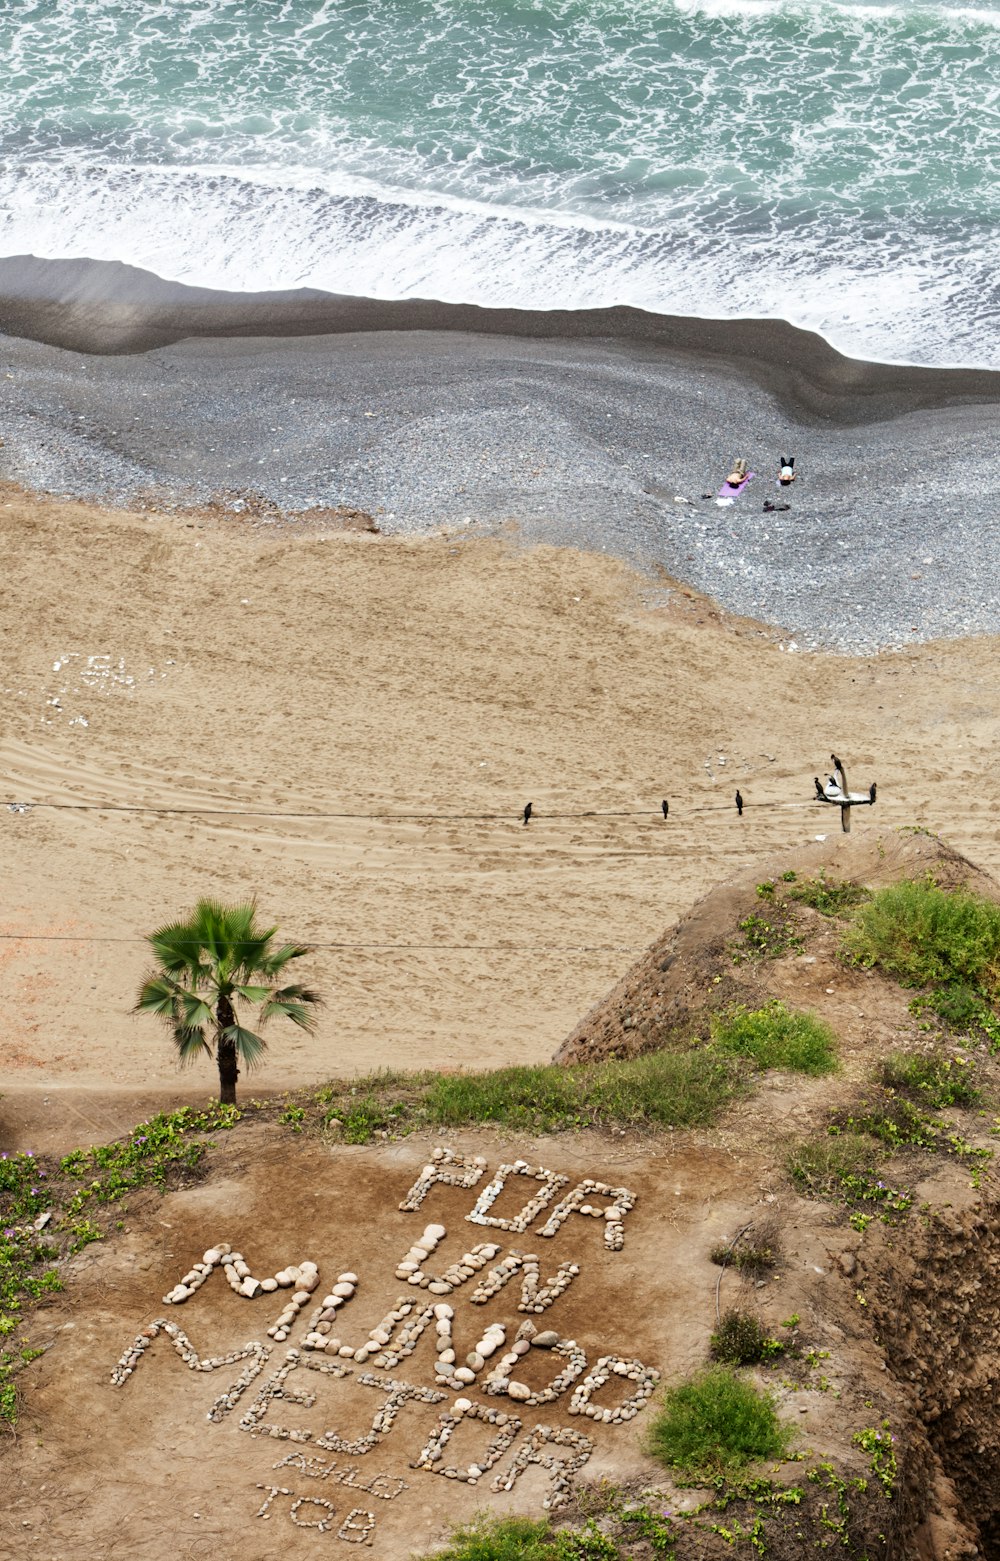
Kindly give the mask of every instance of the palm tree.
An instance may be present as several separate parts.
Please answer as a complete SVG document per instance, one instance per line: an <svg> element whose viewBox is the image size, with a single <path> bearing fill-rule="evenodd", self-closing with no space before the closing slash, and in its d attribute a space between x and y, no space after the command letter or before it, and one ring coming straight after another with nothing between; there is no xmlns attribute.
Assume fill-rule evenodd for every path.
<svg viewBox="0 0 1000 1561"><path fill-rule="evenodd" d="M259 1065L267 1044L262 1035L239 1024L236 1009L239 1003L258 1005L258 1030L274 1015L282 1015L309 1032L316 1028L313 1008L322 1001L316 992L301 984L276 985L288 963L310 951L304 945L288 944L272 950L271 943L277 928L263 929L256 925L256 901L231 906L204 898L189 919L168 924L147 937L158 965L141 986L135 1011L157 1014L170 1027L182 1065L193 1061L202 1051L218 1061L221 1103L235 1103L240 1061L249 1070Z"/></svg>

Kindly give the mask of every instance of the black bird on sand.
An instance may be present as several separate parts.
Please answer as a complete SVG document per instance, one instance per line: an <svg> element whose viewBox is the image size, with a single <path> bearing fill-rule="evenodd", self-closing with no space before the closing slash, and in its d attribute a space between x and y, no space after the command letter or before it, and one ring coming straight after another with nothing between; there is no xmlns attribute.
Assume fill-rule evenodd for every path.
<svg viewBox="0 0 1000 1561"><path fill-rule="evenodd" d="M817 796L819 800L826 800L823 787L818 777L814 777L814 782Z"/></svg>
<svg viewBox="0 0 1000 1561"><path fill-rule="evenodd" d="M869 794L871 803L874 804L876 800L877 783L873 782L871 785Z"/></svg>
<svg viewBox="0 0 1000 1561"><path fill-rule="evenodd" d="M525 806L523 813L523 824L527 825L532 815L532 803L529 801Z"/></svg>
<svg viewBox="0 0 1000 1561"><path fill-rule="evenodd" d="M742 817L743 811L743 798L740 791L736 790L735 799L738 815Z"/></svg>
<svg viewBox="0 0 1000 1561"><path fill-rule="evenodd" d="M669 810L669 802L665 799L661 803L664 820L667 819Z"/></svg>

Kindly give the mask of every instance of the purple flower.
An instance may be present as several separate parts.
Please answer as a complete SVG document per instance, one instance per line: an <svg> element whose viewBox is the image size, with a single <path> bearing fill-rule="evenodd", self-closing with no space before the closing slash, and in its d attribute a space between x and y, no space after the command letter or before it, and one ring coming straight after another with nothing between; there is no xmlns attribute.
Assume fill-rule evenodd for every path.
<svg viewBox="0 0 1000 1561"><path fill-rule="evenodd" d="M147 1137L144 1135L140 1135L136 1140L137 1143L143 1143L147 1142Z"/></svg>

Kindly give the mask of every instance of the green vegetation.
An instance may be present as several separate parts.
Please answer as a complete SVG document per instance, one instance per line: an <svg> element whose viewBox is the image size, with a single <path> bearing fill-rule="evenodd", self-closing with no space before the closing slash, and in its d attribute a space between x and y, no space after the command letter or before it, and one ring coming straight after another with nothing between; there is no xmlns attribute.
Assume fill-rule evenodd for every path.
<svg viewBox="0 0 1000 1561"><path fill-rule="evenodd" d="M578 1531L554 1529L548 1519L537 1520L516 1516L497 1518L483 1512L470 1524L456 1529L447 1547L434 1553L433 1561L619 1561L618 1547L591 1522Z"/></svg>
<svg viewBox="0 0 1000 1561"><path fill-rule="evenodd" d="M761 1070L777 1068L819 1076L836 1070L835 1038L829 1026L811 1014L789 1011L782 1002L774 1001L757 1010L736 1006L714 1017L711 1022L712 1042L721 1053L751 1058Z"/></svg>
<svg viewBox="0 0 1000 1561"><path fill-rule="evenodd" d="M846 1131L802 1142L793 1148L786 1161L788 1172L796 1186L807 1195L845 1203L852 1208L871 1204L887 1223L907 1213L912 1204L912 1196L908 1191L892 1187L880 1176L878 1166L879 1146L872 1138L859 1131Z"/></svg>
<svg viewBox="0 0 1000 1561"><path fill-rule="evenodd" d="M763 1234L752 1240L742 1235L734 1245L721 1243L712 1248L709 1259L718 1266L734 1268L741 1273L756 1278L776 1266L780 1256L776 1241Z"/></svg>
<svg viewBox="0 0 1000 1561"><path fill-rule="evenodd" d="M892 1496L898 1471L893 1437L890 1431L889 1420L883 1420L879 1429L871 1427L863 1429L853 1435L852 1442L868 1454L871 1470L888 1497Z"/></svg>
<svg viewBox="0 0 1000 1561"><path fill-rule="evenodd" d="M752 913L739 921L737 926L742 938L731 947L730 953L734 965L756 960L773 959L791 952L796 952L802 947L803 939L795 930L792 920L780 905L773 905L767 917Z"/></svg>
<svg viewBox="0 0 1000 1561"><path fill-rule="evenodd" d="M515 1067L474 1074L374 1074L351 1085L319 1092L327 1123L338 1128L346 1143L366 1143L376 1136L403 1135L428 1126L459 1127L485 1122L528 1131L553 1131L589 1127L627 1126L641 1128L693 1126L709 1123L734 1099L744 1094L749 1086L746 1069L738 1061L704 1050L684 1053L656 1052L638 1058L587 1065Z"/></svg>
<svg viewBox="0 0 1000 1561"><path fill-rule="evenodd" d="M888 1089L902 1093L936 1110L953 1106L972 1107L980 1103L983 1094L975 1084L976 1066L971 1059L949 1056L940 1052L915 1054L895 1052L881 1062L879 1069L880 1082Z"/></svg>
<svg viewBox="0 0 1000 1561"><path fill-rule="evenodd" d="M1000 905L962 888L946 891L928 878L918 881L907 880L879 890L858 912L845 934L844 949L851 961L867 968L878 966L907 986L965 991L990 1006L1000 997Z"/></svg>
<svg viewBox="0 0 1000 1561"><path fill-rule="evenodd" d="M234 1107L212 1106L199 1113L188 1108L151 1118L119 1142L74 1152L60 1159L25 1152L0 1155L0 1337L8 1338L25 1325L25 1310L63 1287L55 1263L105 1236L107 1230L98 1221L98 1211L142 1187L176 1185L194 1175L210 1141L204 1135L213 1130L233 1126L240 1114ZM17 1409L15 1373L36 1354L22 1337L19 1349L0 1352L0 1424L15 1424Z"/></svg>
<svg viewBox="0 0 1000 1561"><path fill-rule="evenodd" d="M725 1366L716 1365L666 1392L662 1406L648 1431L647 1450L660 1463L691 1478L711 1480L719 1476L734 1477L754 1462L783 1456L792 1432L778 1420L773 1400Z"/></svg>
<svg viewBox="0 0 1000 1561"><path fill-rule="evenodd" d="M309 952L306 946L294 944L271 948L276 929L257 927L255 901L230 906L202 899L187 921L168 924L148 937L158 966L141 987L135 1010L153 1014L166 1022L184 1065L202 1054L216 1059L220 1081L220 1102L235 1105L239 1063L249 1070L259 1065L267 1045L262 1035L241 1025L236 1014L243 1004L258 1008L257 1025L262 1029L269 1019L279 1015L308 1031L315 1028L314 1008L321 1000L316 992L302 984L276 985L289 963Z"/></svg>
<svg viewBox="0 0 1000 1561"><path fill-rule="evenodd" d="M796 885L787 890L788 899L805 904L829 917L841 917L847 915L870 898L870 891L855 882L847 881L827 880L824 869L820 869L817 877L796 882L794 873L791 880Z"/></svg>
<svg viewBox="0 0 1000 1561"><path fill-rule="evenodd" d="M759 1318L752 1314L732 1307L724 1313L715 1332L711 1335L710 1352L713 1359L734 1366L753 1365L782 1353L785 1345L767 1334Z"/></svg>

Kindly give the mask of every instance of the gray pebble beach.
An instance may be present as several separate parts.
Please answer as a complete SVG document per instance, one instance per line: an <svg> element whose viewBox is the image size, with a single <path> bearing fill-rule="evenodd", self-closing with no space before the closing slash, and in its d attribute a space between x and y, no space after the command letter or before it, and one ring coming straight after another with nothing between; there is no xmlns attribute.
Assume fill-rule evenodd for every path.
<svg viewBox="0 0 1000 1561"><path fill-rule="evenodd" d="M198 318L198 336L181 312L174 341L140 331L77 351L73 331L54 327L0 272L0 405L0 478L31 489L118 505L185 505L255 493L289 513L342 504L372 513L384 533L426 534L454 527L603 552L690 584L728 610L780 628L798 647L868 654L937 638L1000 633L1000 524L996 496L999 375L854 365L793 328L690 322L672 339L595 320L580 334L566 318L538 317L525 335L522 318L483 319L486 329L469 330L469 311L370 304L365 320L319 334L260 334L286 325L279 309L251 320ZM719 506L713 496L738 455L758 475L733 503ZM774 481L779 454L796 456L797 483L784 491ZM293 325L293 331L343 323L336 315ZM791 507L767 513L765 500Z"/></svg>

